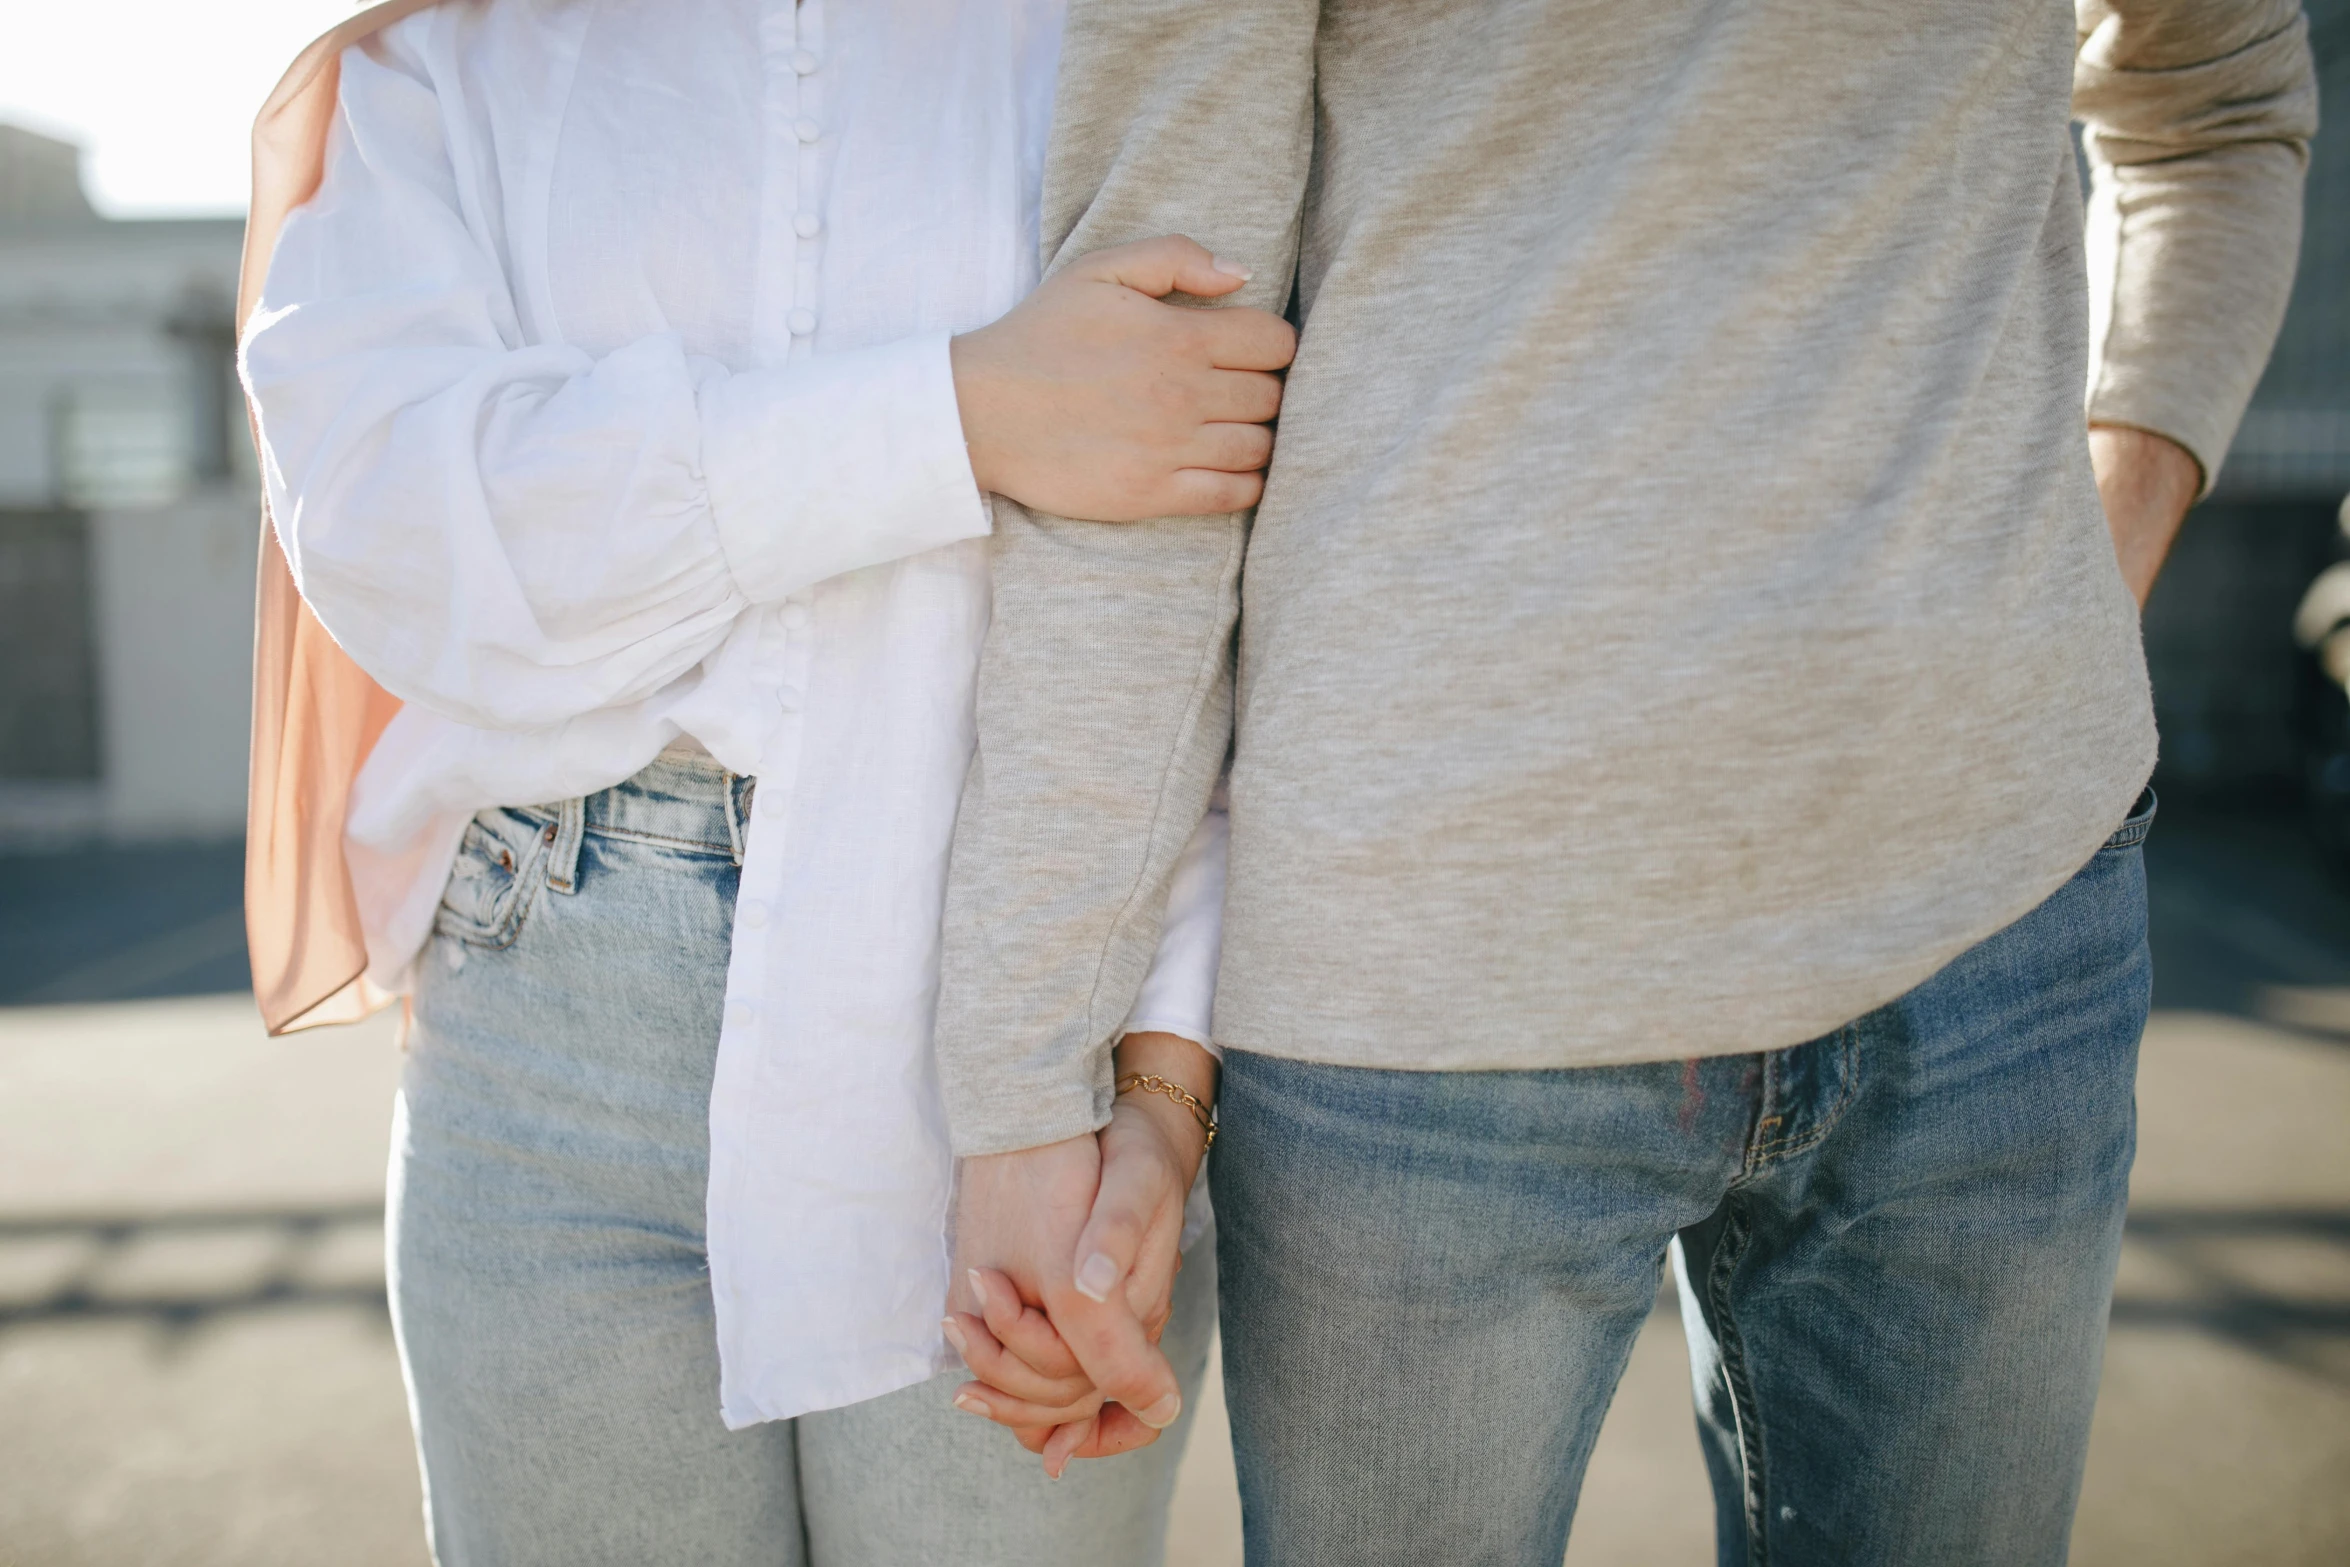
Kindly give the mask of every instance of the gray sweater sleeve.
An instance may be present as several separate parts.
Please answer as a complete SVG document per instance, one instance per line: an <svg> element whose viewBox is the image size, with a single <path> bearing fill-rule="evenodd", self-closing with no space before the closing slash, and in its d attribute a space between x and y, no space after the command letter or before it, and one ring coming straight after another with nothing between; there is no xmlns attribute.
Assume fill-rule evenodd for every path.
<svg viewBox="0 0 2350 1567"><path fill-rule="evenodd" d="M2086 408L2091 421L2145 428L2177 441L2199 460L2209 489L2273 345L2291 287L2297 257L2303 181L2317 112L2316 84L2300 0L2075 0L2080 42L2074 81L2074 112L2085 124L2092 185L2088 213L2092 348Z"/></svg>
<svg viewBox="0 0 2350 1567"><path fill-rule="evenodd" d="M1230 741L1233 638L1247 516L1187 517L1118 527L1041 515L998 498L993 548L994 608L979 672L978 745L958 819L943 929L937 1054L955 1149L962 1156L1023 1149L1096 1130L1109 1114L1109 1051L1151 964L1174 863L1206 810ZM1254 269L1254 280L1229 302L1279 310L1287 303L1312 140L1313 52L1318 0L1074 0L1069 12L1041 220L1047 270L1098 248L1178 232Z"/></svg>

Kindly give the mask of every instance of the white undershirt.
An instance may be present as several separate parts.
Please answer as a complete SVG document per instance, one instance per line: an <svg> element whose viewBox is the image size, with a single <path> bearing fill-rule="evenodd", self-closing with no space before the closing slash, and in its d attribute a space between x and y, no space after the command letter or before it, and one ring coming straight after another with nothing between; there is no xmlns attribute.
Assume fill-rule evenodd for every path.
<svg viewBox="0 0 2350 1567"><path fill-rule="evenodd" d="M304 595L338 643L405 704L357 782L347 838L375 979L399 988L423 946L465 822L478 808L566 799L618 783L682 739L760 783L741 876L713 1107L708 1227L726 1422L733 1427L877 1397L939 1369L953 1171L930 1051L946 855L974 735L973 680L989 613L988 513L963 449L946 340L997 317L1035 283L1038 194L1059 43L1061 0L861 0L828 18L822 0L606 0L606 4L433 7L347 55L324 187L286 223L244 354L279 532ZM1179 874L1159 960L1131 1024L1207 1040L1221 922L1223 820L1196 836Z"/></svg>

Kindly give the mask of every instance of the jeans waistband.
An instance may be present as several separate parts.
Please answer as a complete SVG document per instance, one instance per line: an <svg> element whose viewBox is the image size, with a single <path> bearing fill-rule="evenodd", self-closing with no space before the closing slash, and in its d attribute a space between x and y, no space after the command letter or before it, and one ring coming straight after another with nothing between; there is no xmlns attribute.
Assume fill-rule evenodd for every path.
<svg viewBox="0 0 2350 1567"><path fill-rule="evenodd" d="M627 837L728 855L740 862L756 780L731 773L707 754L670 749L625 781L585 797L546 807L558 820L556 882L568 881L563 862L575 859L576 838L583 833Z"/></svg>

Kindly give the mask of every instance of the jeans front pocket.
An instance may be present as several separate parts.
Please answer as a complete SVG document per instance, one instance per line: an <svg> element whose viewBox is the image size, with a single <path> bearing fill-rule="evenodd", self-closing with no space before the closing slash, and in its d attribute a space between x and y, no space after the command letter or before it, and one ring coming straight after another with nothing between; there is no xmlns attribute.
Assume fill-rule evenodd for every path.
<svg viewBox="0 0 2350 1567"><path fill-rule="evenodd" d="M2143 789L2126 820L2101 847L2101 853L2139 848L2149 835L2158 811L2158 802L2155 791L2149 786Z"/></svg>
<svg viewBox="0 0 2350 1567"><path fill-rule="evenodd" d="M478 946L505 949L517 939L542 883L558 825L552 812L493 807L479 813L467 826L435 920L435 933Z"/></svg>

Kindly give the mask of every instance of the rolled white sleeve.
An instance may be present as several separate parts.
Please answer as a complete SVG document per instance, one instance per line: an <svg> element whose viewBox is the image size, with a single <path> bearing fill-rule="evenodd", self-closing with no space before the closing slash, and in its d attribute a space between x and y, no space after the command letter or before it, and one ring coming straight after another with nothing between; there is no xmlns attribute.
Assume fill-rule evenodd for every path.
<svg viewBox="0 0 2350 1567"><path fill-rule="evenodd" d="M952 375L948 333L940 332L870 349L803 360L781 370L738 373L709 383L700 397L703 467L710 508L735 583L752 602L774 602L828 577L986 534L990 516L971 471Z"/></svg>
<svg viewBox="0 0 2350 1567"><path fill-rule="evenodd" d="M688 351L677 333L648 336L601 353L529 338L483 193L469 188L429 69L387 41L347 52L324 185L285 225L240 360L261 428L264 481L295 581L330 633L395 696L479 728L533 730L648 696L698 665L748 607L781 599L831 577L988 532L989 518L963 447L944 333L741 372Z"/></svg>
<svg viewBox="0 0 2350 1567"><path fill-rule="evenodd" d="M1212 1016L1220 954L1229 842L1228 802L1225 785L1219 784L1208 812L1178 858L1170 884L1167 909L1155 958L1126 1024L1124 1033L1166 1032L1195 1042L1220 1059L1221 1054L1212 1037Z"/></svg>

